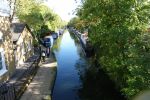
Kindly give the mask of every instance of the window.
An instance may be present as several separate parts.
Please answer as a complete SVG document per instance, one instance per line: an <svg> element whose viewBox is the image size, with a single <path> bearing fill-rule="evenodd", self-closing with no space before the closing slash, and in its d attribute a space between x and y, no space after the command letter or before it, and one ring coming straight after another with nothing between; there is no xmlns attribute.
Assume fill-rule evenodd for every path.
<svg viewBox="0 0 150 100"><path fill-rule="evenodd" d="M22 53L24 56L25 52L25 47L23 42L21 46Z"/></svg>
<svg viewBox="0 0 150 100"><path fill-rule="evenodd" d="M6 66L5 63L4 50L3 48L0 48L0 76L7 72Z"/></svg>
<svg viewBox="0 0 150 100"><path fill-rule="evenodd" d="M10 8L8 0L0 0L0 15L3 16L10 16Z"/></svg>
<svg viewBox="0 0 150 100"><path fill-rule="evenodd" d="M3 34L0 30L0 42L3 42Z"/></svg>
<svg viewBox="0 0 150 100"><path fill-rule="evenodd" d="M0 70L3 68L2 63L2 55L0 51Z"/></svg>
<svg viewBox="0 0 150 100"><path fill-rule="evenodd" d="M28 50L29 52L32 48L32 42L33 41L29 40L28 45Z"/></svg>

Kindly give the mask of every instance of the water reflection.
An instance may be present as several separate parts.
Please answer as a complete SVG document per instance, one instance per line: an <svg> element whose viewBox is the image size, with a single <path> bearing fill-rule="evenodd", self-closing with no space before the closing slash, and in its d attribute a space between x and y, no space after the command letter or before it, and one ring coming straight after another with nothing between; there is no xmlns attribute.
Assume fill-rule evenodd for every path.
<svg viewBox="0 0 150 100"><path fill-rule="evenodd" d="M57 76L54 88L53 95L53 100L124 100L124 99L116 89L115 91L115 86L112 81L111 82L109 78L101 69L97 70L95 69L96 67L95 66L91 66L90 67L89 62L91 62L91 59L87 59L84 55L83 51L79 43L76 38L72 35L69 34L69 32L66 32L61 38L56 41L60 43L56 44L54 50L58 63L58 67Z"/></svg>
<svg viewBox="0 0 150 100"><path fill-rule="evenodd" d="M62 38L62 36L60 36L58 40L57 38L57 42L56 40L54 44L56 45L53 45L52 51L53 50L54 50L58 52L60 51L60 48L59 48L61 44Z"/></svg>
<svg viewBox="0 0 150 100"><path fill-rule="evenodd" d="M115 85L113 83L109 78L104 72L104 71L100 69L96 71L95 70L94 68L91 68L87 69L85 73L84 72L84 76L83 73L81 78L82 80L82 85L79 91L80 98L83 100L125 100L123 96L120 95L120 92L115 89Z"/></svg>
<svg viewBox="0 0 150 100"><path fill-rule="evenodd" d="M58 67L57 76L54 88L53 95L53 100L80 100L78 94L77 95L78 90L81 85L80 80L78 73L78 72L75 67L76 62L80 57L77 51L77 46L76 48L74 40L70 37L70 35L67 31L63 36L64 37L60 38L61 40L61 41L60 45L57 45L58 50L54 50L56 57L56 58L58 62Z"/></svg>

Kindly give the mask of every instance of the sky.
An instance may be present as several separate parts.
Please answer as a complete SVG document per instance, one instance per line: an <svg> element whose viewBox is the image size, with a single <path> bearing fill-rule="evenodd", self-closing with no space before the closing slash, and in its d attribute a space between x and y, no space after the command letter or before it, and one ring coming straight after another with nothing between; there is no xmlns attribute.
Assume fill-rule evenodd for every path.
<svg viewBox="0 0 150 100"><path fill-rule="evenodd" d="M54 12L58 14L63 20L68 21L76 15L74 14L72 14L78 6L79 4L80 6L80 4L79 0L78 1L77 3L75 0L48 0L45 2L47 6L54 10Z"/></svg>

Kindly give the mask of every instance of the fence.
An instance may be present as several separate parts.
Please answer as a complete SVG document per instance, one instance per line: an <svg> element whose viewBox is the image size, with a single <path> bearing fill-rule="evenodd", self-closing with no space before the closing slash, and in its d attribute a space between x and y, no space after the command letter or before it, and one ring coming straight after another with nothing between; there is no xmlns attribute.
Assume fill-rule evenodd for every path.
<svg viewBox="0 0 150 100"><path fill-rule="evenodd" d="M15 88L13 84L3 83L1 84L0 85L0 100L16 100L16 97Z"/></svg>
<svg viewBox="0 0 150 100"><path fill-rule="evenodd" d="M24 92L27 87L27 83L28 85L33 78L36 73L38 68L38 64L40 61L40 56L36 59L34 59L34 61L32 65L24 72L23 76L22 76L13 84L9 83L9 81L7 82L1 83L0 86L0 100L18 100Z"/></svg>

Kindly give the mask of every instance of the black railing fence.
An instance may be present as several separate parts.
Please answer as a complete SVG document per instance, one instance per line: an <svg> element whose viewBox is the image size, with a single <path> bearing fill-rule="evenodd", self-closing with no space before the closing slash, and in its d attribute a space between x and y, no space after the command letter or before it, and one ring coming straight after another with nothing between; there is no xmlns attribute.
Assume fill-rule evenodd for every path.
<svg viewBox="0 0 150 100"><path fill-rule="evenodd" d="M13 84L11 84L4 82L6 83L1 83L0 86L0 100L16 100L16 97L15 88Z"/></svg>

